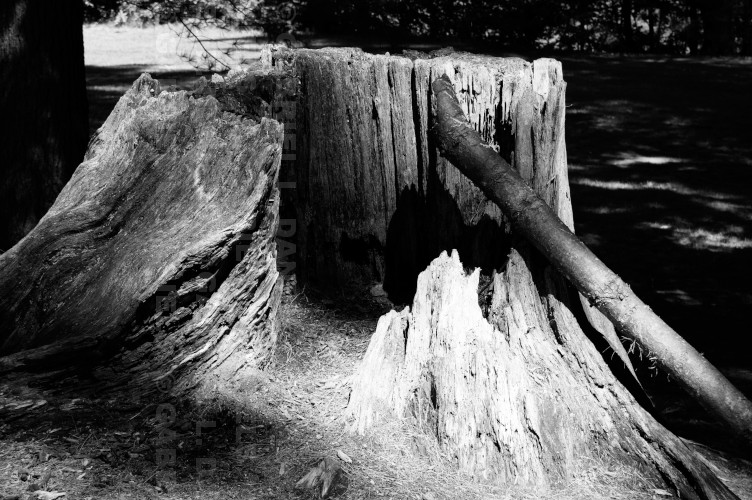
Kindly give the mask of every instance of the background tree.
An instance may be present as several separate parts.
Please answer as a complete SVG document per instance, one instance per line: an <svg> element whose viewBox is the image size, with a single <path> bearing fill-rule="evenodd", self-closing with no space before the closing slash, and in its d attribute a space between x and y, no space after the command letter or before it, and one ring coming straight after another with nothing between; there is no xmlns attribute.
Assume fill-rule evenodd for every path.
<svg viewBox="0 0 752 500"><path fill-rule="evenodd" d="M58 0L51 2L40 0L7 0L0 4L0 104L7 125L0 139L0 149L3 155L0 171L0 248L6 250L33 228L49 207L83 157L88 139L88 124L82 28L83 18L83 3L79 0Z"/></svg>
<svg viewBox="0 0 752 500"><path fill-rule="evenodd" d="M714 55L730 54L734 52L735 45L734 28L734 9L736 2L733 0L703 0L701 4L701 11L703 26L703 52Z"/></svg>
<svg viewBox="0 0 752 500"><path fill-rule="evenodd" d="M732 55L752 50L750 0L571 0L531 0L527 1L453 0L403 2L396 0L366 0L355 3L343 0L258 0L171 0L160 2L153 0L89 0L92 21L100 19L104 12L111 12L112 2L120 4L120 18L154 22L182 22L195 27L204 24L237 28L260 28L273 39L285 32L298 31L298 35L323 35L343 37L358 36L363 44L369 37L398 45L418 39L452 43L482 43L484 47L526 51L542 49L629 53L655 52L685 55L703 52L716 55Z"/></svg>
<svg viewBox="0 0 752 500"><path fill-rule="evenodd" d="M744 0L742 10L741 22L742 30L742 46L741 51L742 55L752 55L752 0Z"/></svg>

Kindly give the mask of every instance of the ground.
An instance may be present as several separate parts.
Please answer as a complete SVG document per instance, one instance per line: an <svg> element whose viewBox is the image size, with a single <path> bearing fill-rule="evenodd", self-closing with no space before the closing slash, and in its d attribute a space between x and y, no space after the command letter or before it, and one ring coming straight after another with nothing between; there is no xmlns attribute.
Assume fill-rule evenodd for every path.
<svg viewBox="0 0 752 500"><path fill-rule="evenodd" d="M29 484L42 481L49 470L48 490L66 492L69 499L311 498L310 494L293 491L294 484L321 456L342 454L343 479L335 498L451 499L456 498L663 498L665 492L639 490L630 470L596 474L587 468L567 488L550 491L492 487L463 476L419 433L398 422L364 437L352 436L342 415L351 377L366 348L381 309L349 309L302 294L287 293L281 312L282 338L272 365L244 386L210 394L194 405L140 399L132 393L98 397L82 388L77 397L63 397L14 386L11 379L0 382L0 409L27 405L22 417L0 423L0 496L26 495ZM737 59L681 59L561 56L568 85L567 137L576 230L601 258L628 281L655 310L746 390L752 389L752 359L739 342L752 300L752 148L748 138L752 125L752 61ZM143 71L174 85L186 86L201 73L192 64L208 61L196 45L173 34L174 27L139 28L96 25L84 28L92 132L104 121L118 98ZM661 377L653 377L650 389L661 395L658 411L681 434L714 445L712 424ZM696 444L722 478L744 498L752 498L752 463ZM229 48L239 58L258 58L260 38L255 34L210 32L209 48ZM175 466L158 468L158 463L171 457L162 450L175 450ZM346 41L308 40L314 46ZM373 46L377 51L395 50L387 46ZM194 58L192 63L175 52Z"/></svg>
<svg viewBox="0 0 752 500"><path fill-rule="evenodd" d="M9 418L0 427L0 499L27 494L30 484L38 484L49 470L48 491L66 492L68 499L202 499L312 499L312 494L294 490L295 483L323 456L336 457L344 470L333 497L345 500L380 498L397 500L482 499L666 499L666 491L640 488L640 478L629 470L598 471L586 466L568 487L553 490L493 486L459 474L433 443L403 422L388 423L365 436L352 435L342 411L347 403L351 378L364 354L379 315L379 308L342 309L330 301L310 299L305 293L286 293L281 313L282 335L273 363L250 382L201 396L199 403L191 405L138 397L137 392L110 394L101 399L87 389L93 381L68 377L58 381L62 388L80 384L75 395L67 397L30 389L16 390L12 380L0 385L0 407L27 406L18 418ZM752 465L700 446L696 448L707 455L720 475L746 499L752 499ZM169 466L158 468L160 460L169 464L172 450L176 459Z"/></svg>

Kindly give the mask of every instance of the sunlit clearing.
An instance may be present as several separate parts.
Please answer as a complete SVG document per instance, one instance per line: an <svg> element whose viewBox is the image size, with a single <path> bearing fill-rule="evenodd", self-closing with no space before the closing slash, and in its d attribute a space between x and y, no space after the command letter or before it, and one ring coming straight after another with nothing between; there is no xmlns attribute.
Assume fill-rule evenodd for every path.
<svg viewBox="0 0 752 500"><path fill-rule="evenodd" d="M752 239L743 237L741 229L737 226L729 228L725 231L711 231L699 228L673 227L669 224L653 222L648 222L640 224L639 226L669 232L669 238L676 244L694 249L720 252L747 249L752 249Z"/></svg>
<svg viewBox="0 0 752 500"><path fill-rule="evenodd" d="M672 290L656 290L656 293L664 298L667 302L679 304L687 306L697 306L702 305L702 302L694 298L684 290L676 289Z"/></svg>
<svg viewBox="0 0 752 500"><path fill-rule="evenodd" d="M721 232L714 232L701 229L694 230L682 228L674 230L674 239L678 244L694 248L716 251L722 251L752 248L752 239L739 237Z"/></svg>
<svg viewBox="0 0 752 500"><path fill-rule="evenodd" d="M677 158L658 156L653 156L631 155L631 156L616 160L611 161L611 164L621 167L628 167L637 164L660 165L680 163L684 160Z"/></svg>
<svg viewBox="0 0 752 500"><path fill-rule="evenodd" d="M604 181L589 179L573 179L569 183L582 186L612 190L647 190L670 191L678 194L687 195L695 197L704 197L719 200L735 200L740 197L715 192L693 189L681 184L670 182L652 182L654 181L638 182Z"/></svg>

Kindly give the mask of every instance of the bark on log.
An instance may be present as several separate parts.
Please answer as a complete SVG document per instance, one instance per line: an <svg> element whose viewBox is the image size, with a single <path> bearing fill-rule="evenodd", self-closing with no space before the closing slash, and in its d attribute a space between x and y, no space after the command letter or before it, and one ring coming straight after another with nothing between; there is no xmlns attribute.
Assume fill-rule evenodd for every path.
<svg viewBox="0 0 752 500"><path fill-rule="evenodd" d="M362 433L377 426L384 418L405 417L438 441L443 451L465 470L478 477L513 484L553 487L566 482L593 465L601 472L622 468L636 471L646 494L656 487L673 492L681 498L731 499L737 498L686 444L654 420L613 376L592 344L588 341L567 305L578 300L551 269L540 272L540 262L522 246L513 249L503 270L494 275L489 314L485 318L478 303L479 270L467 275L457 253L439 256L419 278L413 307L382 316L354 381L348 410L354 418L354 429Z"/></svg>
<svg viewBox="0 0 752 500"><path fill-rule="evenodd" d="M175 391L184 391L200 383L231 380L268 359L277 337L275 320L281 292L275 260L279 196L277 182L283 135L281 124L267 118L253 119L266 113L263 99L250 100L251 91L264 85L250 85L244 102L231 99L233 94L204 86L196 95L222 94L197 98L186 92L161 92L157 81L143 74L121 100L94 139L85 158L46 216L30 234L0 258L0 339L0 370L50 370L82 363L91 366L108 358L108 365L125 370L121 381L132 384L168 377ZM258 81L274 80L273 76L258 75Z"/></svg>
<svg viewBox="0 0 752 500"><path fill-rule="evenodd" d="M607 267L587 248L511 166L490 148L467 121L448 77L438 77L433 84L437 113L435 131L441 152L498 205L509 219L514 229L534 245L587 299L615 325L621 335L633 340L695 399L748 445L752 445L752 403L715 368L636 296L629 286Z"/></svg>

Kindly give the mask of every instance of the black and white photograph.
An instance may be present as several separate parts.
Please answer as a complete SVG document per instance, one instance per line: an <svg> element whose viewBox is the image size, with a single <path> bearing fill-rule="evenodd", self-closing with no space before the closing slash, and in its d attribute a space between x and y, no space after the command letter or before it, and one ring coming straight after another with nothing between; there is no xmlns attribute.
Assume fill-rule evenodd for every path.
<svg viewBox="0 0 752 500"><path fill-rule="evenodd" d="M0 0L0 500L752 500L752 0Z"/></svg>

